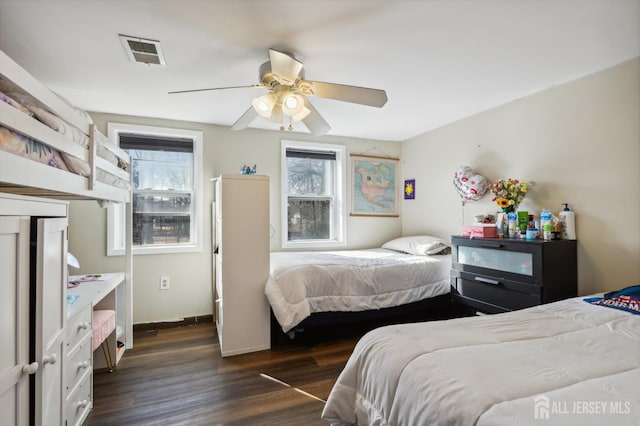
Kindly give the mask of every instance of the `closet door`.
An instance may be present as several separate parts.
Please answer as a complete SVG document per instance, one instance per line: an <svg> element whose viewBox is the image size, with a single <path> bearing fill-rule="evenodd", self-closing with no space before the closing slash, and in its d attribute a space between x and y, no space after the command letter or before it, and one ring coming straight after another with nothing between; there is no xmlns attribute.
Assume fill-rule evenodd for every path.
<svg viewBox="0 0 640 426"><path fill-rule="evenodd" d="M0 343L0 423L10 425L29 425L29 374L35 373L38 364L28 365L29 350L29 218L4 216L0 218L0 281Z"/></svg>
<svg viewBox="0 0 640 426"><path fill-rule="evenodd" d="M63 425L63 364L64 324L66 312L66 296L67 274L66 260L67 250L67 218L37 219L36 284L36 324L35 357L40 366L40 373L36 375L35 404L35 425Z"/></svg>

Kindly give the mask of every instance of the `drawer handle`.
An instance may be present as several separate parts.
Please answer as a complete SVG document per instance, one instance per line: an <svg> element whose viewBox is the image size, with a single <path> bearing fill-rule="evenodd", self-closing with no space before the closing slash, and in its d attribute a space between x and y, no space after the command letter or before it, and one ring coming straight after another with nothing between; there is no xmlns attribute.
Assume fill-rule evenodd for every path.
<svg viewBox="0 0 640 426"><path fill-rule="evenodd" d="M504 246L503 244L497 243L493 244L489 243L482 243L484 244L479 244L479 246L489 248L503 248Z"/></svg>
<svg viewBox="0 0 640 426"><path fill-rule="evenodd" d="M39 366L37 362L33 362L33 363L25 365L22 368L22 373L31 375L37 372Z"/></svg>
<svg viewBox="0 0 640 426"><path fill-rule="evenodd" d="M55 353L47 356L44 356L42 359L43 364L55 364L57 361L57 356Z"/></svg>
<svg viewBox="0 0 640 426"><path fill-rule="evenodd" d="M90 323L88 322L84 322L78 325L78 330L88 329L90 325Z"/></svg>
<svg viewBox="0 0 640 426"><path fill-rule="evenodd" d="M83 408L87 406L89 402L85 399L86 400L79 401L77 405L78 405L78 408Z"/></svg>
<svg viewBox="0 0 640 426"><path fill-rule="evenodd" d="M477 277L474 277L475 280L484 283L494 285L500 285L500 281L476 276Z"/></svg>
<svg viewBox="0 0 640 426"><path fill-rule="evenodd" d="M78 369L85 369L89 367L91 365L89 361L87 361L89 360L78 363Z"/></svg>

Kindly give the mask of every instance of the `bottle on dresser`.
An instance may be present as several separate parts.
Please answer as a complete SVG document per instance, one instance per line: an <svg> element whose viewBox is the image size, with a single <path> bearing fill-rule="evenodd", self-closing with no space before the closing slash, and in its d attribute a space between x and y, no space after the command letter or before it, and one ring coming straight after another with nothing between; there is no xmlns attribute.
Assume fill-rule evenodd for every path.
<svg viewBox="0 0 640 426"><path fill-rule="evenodd" d="M575 222L575 213L568 208L568 203L562 203L564 208L559 214L559 219L563 222L562 233L562 239L567 239L571 240L576 239Z"/></svg>

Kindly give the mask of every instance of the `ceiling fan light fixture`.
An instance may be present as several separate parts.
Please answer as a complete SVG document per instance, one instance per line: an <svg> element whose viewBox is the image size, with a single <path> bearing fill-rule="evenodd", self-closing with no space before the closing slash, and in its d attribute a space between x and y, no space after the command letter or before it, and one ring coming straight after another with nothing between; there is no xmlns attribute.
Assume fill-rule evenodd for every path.
<svg viewBox="0 0 640 426"><path fill-rule="evenodd" d="M283 114L282 110L281 105L282 104L278 103L273 107L271 115L268 118L273 122L282 124L283 120Z"/></svg>
<svg viewBox="0 0 640 426"><path fill-rule="evenodd" d="M276 104L276 99L273 93L269 93L252 100L252 104L257 113L266 118L270 118L272 114L273 109Z"/></svg>
<svg viewBox="0 0 640 426"><path fill-rule="evenodd" d="M298 94L294 93L290 93L285 95L283 99L282 106L283 113L289 116L293 117L300 113L304 108L304 100L302 96Z"/></svg>

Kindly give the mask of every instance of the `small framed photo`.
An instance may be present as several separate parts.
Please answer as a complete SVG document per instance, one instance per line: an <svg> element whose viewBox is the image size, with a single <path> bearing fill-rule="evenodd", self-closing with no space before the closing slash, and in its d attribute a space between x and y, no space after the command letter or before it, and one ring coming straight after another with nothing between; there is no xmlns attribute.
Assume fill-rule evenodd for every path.
<svg viewBox="0 0 640 426"><path fill-rule="evenodd" d="M411 200L415 199L415 179L411 179L409 180L405 180L404 183L404 199L407 200Z"/></svg>

